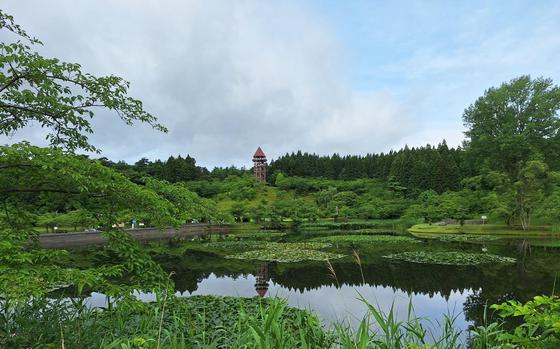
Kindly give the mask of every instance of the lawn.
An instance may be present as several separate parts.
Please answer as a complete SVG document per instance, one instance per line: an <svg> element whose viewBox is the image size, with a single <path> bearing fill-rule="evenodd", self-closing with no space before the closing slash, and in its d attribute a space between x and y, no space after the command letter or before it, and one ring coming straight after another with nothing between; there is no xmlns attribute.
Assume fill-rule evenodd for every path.
<svg viewBox="0 0 560 349"><path fill-rule="evenodd" d="M409 232L420 237L432 237L429 235L438 234L451 234L490 235L513 236L556 236L560 236L558 232L553 232L551 226L535 226L525 231L520 228L514 227L508 227L507 225L499 224L471 225L448 225L444 226L425 224L417 224L408 229Z"/></svg>

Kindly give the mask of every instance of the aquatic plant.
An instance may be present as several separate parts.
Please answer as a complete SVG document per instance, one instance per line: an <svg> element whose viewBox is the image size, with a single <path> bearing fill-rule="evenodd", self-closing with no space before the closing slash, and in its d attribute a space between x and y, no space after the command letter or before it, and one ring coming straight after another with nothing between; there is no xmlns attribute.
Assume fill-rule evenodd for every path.
<svg viewBox="0 0 560 349"><path fill-rule="evenodd" d="M196 296L185 298L169 297L160 294L155 302L145 303L131 299L118 302L118 306L105 309L88 308L82 301L55 301L44 299L21 303L19 308L13 310L8 317L0 317L0 347L48 347L77 348L229 348L252 347L256 343L273 343L279 341L284 344L284 348L301 347L304 340L315 348L330 347L333 341L332 335L325 331L316 315L306 310L287 307L285 301L278 299L244 298L208 296Z"/></svg>
<svg viewBox="0 0 560 349"><path fill-rule="evenodd" d="M227 240L225 241L220 241L204 243L203 242L202 246L214 249L225 249L229 250L234 249L234 250L257 249L263 247L263 242L259 241L245 240Z"/></svg>
<svg viewBox="0 0 560 349"><path fill-rule="evenodd" d="M246 233L241 233L231 234L227 235L227 238L232 238L237 239L235 238L246 239L263 239L268 240L276 238L280 238L286 236L287 234L288 233L276 232L248 232Z"/></svg>
<svg viewBox="0 0 560 349"><path fill-rule="evenodd" d="M336 259L344 257L346 255L321 251L309 248L301 248L294 244L274 244L276 245L271 245L265 248L226 256L226 258L249 260L271 261L284 262L288 263L291 262L297 262L309 260L314 261L326 261L332 259Z"/></svg>
<svg viewBox="0 0 560 349"><path fill-rule="evenodd" d="M496 236L482 235L445 235L447 236L442 236L438 238L439 241L446 242L484 242L497 240L500 238Z"/></svg>
<svg viewBox="0 0 560 349"><path fill-rule="evenodd" d="M490 254L480 253L472 253L453 251L435 252L415 251L413 252L405 252L388 255L382 257L388 259L405 261L407 262L427 264L456 265L476 265L490 263L515 263L516 259L514 258Z"/></svg>
<svg viewBox="0 0 560 349"><path fill-rule="evenodd" d="M275 248L296 249L320 249L329 247L333 246L329 243L323 242L308 241L302 242L292 242L288 243L255 241L247 240L249 241L221 241L206 243L202 246L219 249L271 249Z"/></svg>
<svg viewBox="0 0 560 349"><path fill-rule="evenodd" d="M313 239L313 241L329 242L334 243L420 243L421 240L406 236L386 235L337 235L333 236L318 237Z"/></svg>
<svg viewBox="0 0 560 349"><path fill-rule="evenodd" d="M451 349L459 349L465 347L461 340L462 331L458 330L455 325L457 315L445 314L442 323L434 323L427 319L416 316L412 302L409 303L405 320L399 320L392 303L388 312L384 312L380 307L369 303L362 295L358 295L361 301L367 307L367 311L356 331L340 324L336 324L336 334L340 344L339 348L361 348L406 349L410 348ZM434 328L439 328L439 335L435 334ZM487 349L482 346L475 349Z"/></svg>

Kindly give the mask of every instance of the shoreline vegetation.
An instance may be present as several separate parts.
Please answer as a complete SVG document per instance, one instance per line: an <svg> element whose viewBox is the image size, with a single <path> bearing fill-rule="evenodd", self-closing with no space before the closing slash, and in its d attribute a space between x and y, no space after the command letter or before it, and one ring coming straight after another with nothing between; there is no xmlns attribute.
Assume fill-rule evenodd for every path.
<svg viewBox="0 0 560 349"><path fill-rule="evenodd" d="M461 225L457 224L449 225L442 225L422 223L423 224L416 224L409 228L408 229L409 232L416 236L444 234L461 234L505 237L509 236L516 237L560 237L560 233L554 225L533 226L532 228L525 230L519 228L509 227L504 224L491 224L469 225Z"/></svg>
<svg viewBox="0 0 560 349"><path fill-rule="evenodd" d="M385 311L369 302L358 293L356 297L363 303L367 311L357 327L353 328L343 321L326 328L312 311L287 306L286 300L278 298L254 298L207 296L177 297L164 290L157 293L156 301L145 303L132 298L126 298L105 308L92 308L80 301L33 300L9 309L6 302L0 303L2 314L9 314L11 321L7 322L5 316L0 318L0 324L5 332L0 333L0 339L6 347L34 347L147 349L152 348L287 348L327 349L378 348L490 349L507 348L556 348L560 343L560 332L558 328L560 300L555 297L539 296L523 304L513 301L489 306L487 310L497 313L497 319L464 331L455 328L456 314L444 314L442 323L415 316L414 306L410 301L407 314L398 314L392 305ZM511 329L507 322L523 320L522 325Z"/></svg>

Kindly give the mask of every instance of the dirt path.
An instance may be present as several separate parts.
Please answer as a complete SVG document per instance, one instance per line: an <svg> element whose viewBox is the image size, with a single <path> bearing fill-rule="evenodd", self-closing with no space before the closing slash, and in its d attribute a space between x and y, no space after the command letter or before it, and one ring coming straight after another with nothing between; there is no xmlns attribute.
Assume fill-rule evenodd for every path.
<svg viewBox="0 0 560 349"><path fill-rule="evenodd" d="M176 237L182 237L197 236L211 234L224 234L229 232L230 228L228 225L189 224L176 228L163 229L153 228L131 229L123 230L139 241L148 241L153 240L168 239ZM81 247L95 245L102 245L107 242L100 232L76 232L74 233L63 233L41 234L38 237L38 242L41 247L46 248L62 248Z"/></svg>

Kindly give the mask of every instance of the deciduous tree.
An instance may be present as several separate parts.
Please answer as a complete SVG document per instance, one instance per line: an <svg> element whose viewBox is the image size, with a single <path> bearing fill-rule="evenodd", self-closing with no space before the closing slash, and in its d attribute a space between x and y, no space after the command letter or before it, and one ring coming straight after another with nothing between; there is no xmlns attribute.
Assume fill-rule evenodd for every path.
<svg viewBox="0 0 560 349"><path fill-rule="evenodd" d="M137 121L144 122L161 131L166 131L165 127L158 123L156 117L144 110L142 102L127 95L129 83L118 76L97 76L84 72L79 64L63 62L56 58L47 58L34 51L34 47L42 44L39 40L29 35L15 23L13 17L0 10L0 30L5 33L11 32L17 40L12 42L0 42L0 134L9 135L34 123L48 130L47 139L52 145L63 147L71 151L79 149L98 150L87 138L93 131L90 120L95 116L95 112L103 108L115 112L121 120L130 125Z"/></svg>

